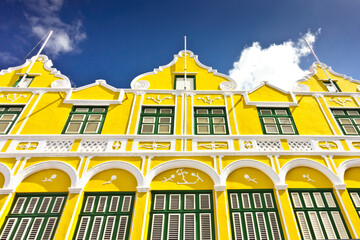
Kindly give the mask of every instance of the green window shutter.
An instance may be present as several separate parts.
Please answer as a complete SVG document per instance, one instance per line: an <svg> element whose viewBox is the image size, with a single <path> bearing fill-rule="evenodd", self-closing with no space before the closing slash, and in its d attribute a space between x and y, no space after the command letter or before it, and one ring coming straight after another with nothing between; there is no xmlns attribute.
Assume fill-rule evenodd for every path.
<svg viewBox="0 0 360 240"><path fill-rule="evenodd" d="M108 107L104 106L99 106L94 107L86 106L79 107L73 107L71 111L62 133L65 134L100 134L107 114Z"/></svg>
<svg viewBox="0 0 360 240"><path fill-rule="evenodd" d="M75 232L74 239L78 240L93 239L122 239L124 240L129 238L130 225L129 225L132 215L134 193L120 192L103 192L95 193L85 193L83 205Z"/></svg>
<svg viewBox="0 0 360 240"><path fill-rule="evenodd" d="M227 120L226 112L225 108L219 108L215 107L211 108L195 107L194 110L194 122L195 134L202 135L229 135Z"/></svg>
<svg viewBox="0 0 360 240"><path fill-rule="evenodd" d="M6 218L0 234L0 239L52 239L56 229L63 208L65 204L66 194L58 193L51 194L47 193L36 194L32 193L33 194L17 194L15 198L9 214Z"/></svg>
<svg viewBox="0 0 360 240"><path fill-rule="evenodd" d="M356 109L346 109L340 108L342 109L331 109L332 112L336 120L342 131L345 135L359 135L360 133L360 110Z"/></svg>
<svg viewBox="0 0 360 240"><path fill-rule="evenodd" d="M140 122L138 132L138 134L151 134L168 135L173 134L174 122L174 107L151 107L143 106L142 111L140 117Z"/></svg>
<svg viewBox="0 0 360 240"><path fill-rule="evenodd" d="M334 197L331 189L317 189L313 190L309 189L303 190L291 189L289 190L293 207L303 239L343 239L349 238L350 235L346 227L339 208Z"/></svg>
<svg viewBox="0 0 360 240"><path fill-rule="evenodd" d="M0 134L5 134L9 133L9 132L21 113L23 109L23 106L0 106Z"/></svg>
<svg viewBox="0 0 360 240"><path fill-rule="evenodd" d="M260 119L261 124L263 131L264 134L281 135L297 135L298 133L293 119L289 109L287 108L258 108L258 112Z"/></svg>
<svg viewBox="0 0 360 240"><path fill-rule="evenodd" d="M350 196L355 207L357 212L358 212L360 218L360 189L348 189Z"/></svg>
<svg viewBox="0 0 360 240"><path fill-rule="evenodd" d="M152 194L152 203L150 215L150 226L149 228L148 239L153 240L166 240L164 239L178 240L182 239L189 240L198 239L211 240L215 239L214 232L213 214L212 199L212 195L210 191L154 191Z"/></svg>
<svg viewBox="0 0 360 240"><path fill-rule="evenodd" d="M229 201L232 231L233 239L237 240L241 239L284 239L280 224L276 205L274 199L273 190L228 190Z"/></svg>

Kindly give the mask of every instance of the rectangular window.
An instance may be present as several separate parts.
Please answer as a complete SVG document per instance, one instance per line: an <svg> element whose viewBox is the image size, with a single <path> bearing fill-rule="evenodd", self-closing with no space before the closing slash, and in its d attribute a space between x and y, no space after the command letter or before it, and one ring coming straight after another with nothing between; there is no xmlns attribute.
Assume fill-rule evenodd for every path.
<svg viewBox="0 0 360 240"><path fill-rule="evenodd" d="M183 75L175 75L175 85L174 89L177 90L195 90L196 88L196 84L195 76L191 75L189 76L187 75L185 81L185 76Z"/></svg>
<svg viewBox="0 0 360 240"><path fill-rule="evenodd" d="M356 210L360 217L360 189L348 189L349 194L351 198Z"/></svg>
<svg viewBox="0 0 360 240"><path fill-rule="evenodd" d="M18 194L16 195L10 211L2 227L0 239L52 239L61 215L66 200L67 194L63 193L50 194L48 193L39 193L37 194Z"/></svg>
<svg viewBox="0 0 360 240"><path fill-rule="evenodd" d="M314 190L310 189L303 190L289 189L289 193L299 228L301 232L303 239L349 239L350 235L346 226L339 208L334 197L331 189L318 189Z"/></svg>
<svg viewBox="0 0 360 240"><path fill-rule="evenodd" d="M232 223L232 231L233 239L284 239L274 196L272 190L228 190L228 197L231 221Z"/></svg>
<svg viewBox="0 0 360 240"><path fill-rule="evenodd" d="M228 134L228 130L226 114L225 108L194 108L194 119L195 133L200 135L226 135Z"/></svg>
<svg viewBox="0 0 360 240"><path fill-rule="evenodd" d="M289 135L293 135L298 134L291 114L288 108L280 108L276 109L270 108L258 108L258 111L264 135L265 134L274 134Z"/></svg>
<svg viewBox="0 0 360 240"><path fill-rule="evenodd" d="M83 205L79 218L75 232L74 239L78 240L93 239L119 239L123 240L128 239L132 216L134 200L134 193L109 192L111 193L85 193Z"/></svg>
<svg viewBox="0 0 360 240"><path fill-rule="evenodd" d="M332 109L332 112L337 122L341 128L343 133L347 135L359 135L360 133L360 110L354 109Z"/></svg>
<svg viewBox="0 0 360 240"><path fill-rule="evenodd" d="M23 106L0 106L0 134L7 134L10 130L13 125L19 116L23 108Z"/></svg>
<svg viewBox="0 0 360 240"><path fill-rule="evenodd" d="M29 87L29 86L33 80L34 78L34 76L26 76L22 81L23 76L20 76L13 86L14 87L24 88Z"/></svg>
<svg viewBox="0 0 360 240"><path fill-rule="evenodd" d="M65 134L100 134L104 123L107 111L107 107L83 107L74 107L71 111L68 119L64 129L62 133Z"/></svg>
<svg viewBox="0 0 360 240"><path fill-rule="evenodd" d="M174 108L172 107L144 107L143 106L142 111L140 118L140 123L138 133L141 134L173 134L174 118Z"/></svg>
<svg viewBox="0 0 360 240"><path fill-rule="evenodd" d="M185 239L202 239L210 240L215 239L213 217L212 191L180 191L162 192L152 192L152 205L150 215L150 226L148 235L150 240L159 240L172 239L176 240Z"/></svg>
<svg viewBox="0 0 360 240"><path fill-rule="evenodd" d="M341 92L341 91L336 82L332 81L323 81L324 85L328 91L329 92Z"/></svg>

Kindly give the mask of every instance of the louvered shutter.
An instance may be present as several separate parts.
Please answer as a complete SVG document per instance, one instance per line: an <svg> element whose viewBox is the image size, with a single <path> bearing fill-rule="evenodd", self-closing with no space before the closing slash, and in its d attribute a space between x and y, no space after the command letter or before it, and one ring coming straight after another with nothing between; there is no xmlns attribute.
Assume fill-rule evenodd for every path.
<svg viewBox="0 0 360 240"><path fill-rule="evenodd" d="M300 227L304 240L308 240L312 239L312 236L311 236L307 221L306 220L305 213L303 212L296 212Z"/></svg>
<svg viewBox="0 0 360 240"><path fill-rule="evenodd" d="M85 239L86 235L90 220L90 217L82 217L80 221L76 238L76 240L81 240Z"/></svg>
<svg viewBox="0 0 360 240"><path fill-rule="evenodd" d="M195 238L195 233L196 235L195 228L195 214L184 214L184 240L194 240Z"/></svg>
<svg viewBox="0 0 360 240"><path fill-rule="evenodd" d="M114 227L115 222L116 218L115 216L108 216L106 219L105 227L103 237L102 239L105 240L111 240L112 238Z"/></svg>
<svg viewBox="0 0 360 240"><path fill-rule="evenodd" d="M253 196L255 208L262 208L262 206L261 197L259 193L254 193Z"/></svg>
<svg viewBox="0 0 360 240"><path fill-rule="evenodd" d="M322 208L326 206L325 205L320 192L314 192L313 194L316 204L316 205L318 208Z"/></svg>
<svg viewBox="0 0 360 240"><path fill-rule="evenodd" d="M320 225L319 220L315 211L309 211L308 214L311 224L313 231L315 235L316 239L324 239L324 236Z"/></svg>
<svg viewBox="0 0 360 240"><path fill-rule="evenodd" d="M157 194L155 195L154 210L163 210L165 209L165 205L166 195L162 194Z"/></svg>
<svg viewBox="0 0 360 240"><path fill-rule="evenodd" d="M275 212L269 212L268 215L270 222L271 230L273 239L279 240L283 239L281 237L280 230L276 214Z"/></svg>
<svg viewBox="0 0 360 240"><path fill-rule="evenodd" d="M52 198L50 197L44 197L40 206L38 213L47 213L50 203Z"/></svg>
<svg viewBox="0 0 360 240"><path fill-rule="evenodd" d="M320 214L321 220L323 225L328 239L336 239L337 237L336 235L330 219L328 213L326 211L322 211L318 214Z"/></svg>
<svg viewBox="0 0 360 240"><path fill-rule="evenodd" d="M180 228L180 215L178 214L169 214L168 217L168 240L179 240L180 236L180 232L179 234Z"/></svg>
<svg viewBox="0 0 360 240"><path fill-rule="evenodd" d="M164 215L162 214L154 214L153 216L152 223L151 236L151 240L162 240L163 229Z"/></svg>
<svg viewBox="0 0 360 240"><path fill-rule="evenodd" d="M231 204L231 208L234 209L239 209L239 207L238 194L236 193L231 193L230 196Z"/></svg>
<svg viewBox="0 0 360 240"><path fill-rule="evenodd" d="M263 212L257 212L256 215L257 222L259 235L261 240L267 240L268 238L268 234L266 226L265 217Z"/></svg>
<svg viewBox="0 0 360 240"><path fill-rule="evenodd" d="M133 197L129 196L124 196L123 201L122 208L122 212L128 212L130 211L131 199Z"/></svg>
<svg viewBox="0 0 360 240"><path fill-rule="evenodd" d="M51 213L60 213L61 208L63 204L65 198L63 197L56 197L54 204L52 208Z"/></svg>
<svg viewBox="0 0 360 240"><path fill-rule="evenodd" d="M298 193L291 193L291 195L293 202L294 208L302 208L302 206L300 198Z"/></svg>
<svg viewBox="0 0 360 240"><path fill-rule="evenodd" d="M313 208L314 206L309 192L303 192L302 195L305 205L307 208Z"/></svg>
<svg viewBox="0 0 360 240"><path fill-rule="evenodd" d="M120 218L118 228L117 239L120 240L124 240L126 236L127 227L128 223L128 216L120 216Z"/></svg>
<svg viewBox="0 0 360 240"><path fill-rule="evenodd" d="M350 194L356 208L360 208L360 198L358 194L358 193L353 192L351 193Z"/></svg>
<svg viewBox="0 0 360 240"><path fill-rule="evenodd" d="M97 240L99 237L99 233L100 233L103 220L103 217L101 216L97 216L95 217L94 218L93 223L91 231L90 239L93 240Z"/></svg>
<svg viewBox="0 0 360 240"><path fill-rule="evenodd" d="M252 213L246 212L245 214L244 212L246 227L247 235L247 239L250 240L254 240L256 239L256 235L254 225Z"/></svg>
<svg viewBox="0 0 360 240"><path fill-rule="evenodd" d="M25 212L26 214L30 214L34 213L34 211L36 207L39 200L39 197L31 197L29 202L26 208Z"/></svg>
<svg viewBox="0 0 360 240"><path fill-rule="evenodd" d="M46 225L46 226L41 239L44 240L50 240L52 236L57 220L57 218L55 217L49 217L47 222Z"/></svg>
<svg viewBox="0 0 360 240"><path fill-rule="evenodd" d="M8 219L6 223L4 229L3 227L3 231L0 237L1 240L5 240L9 239L10 236L17 221L17 218L8 218Z"/></svg>
<svg viewBox="0 0 360 240"><path fill-rule="evenodd" d="M236 212L235 212L232 214L234 230L234 234L235 240L242 240L243 238L242 227L241 222L241 218L240 213Z"/></svg>
<svg viewBox="0 0 360 240"><path fill-rule="evenodd" d="M274 208L274 206L272 196L270 193L266 193L264 194L266 206L268 208Z"/></svg>
<svg viewBox="0 0 360 240"><path fill-rule="evenodd" d="M86 200L86 203L84 208L84 212L92 212L93 207L95 199L95 197L93 196L88 196Z"/></svg>
<svg viewBox="0 0 360 240"><path fill-rule="evenodd" d="M212 238L211 221L211 215L208 213L201 213L200 216L200 239L203 240L211 240Z"/></svg>
<svg viewBox="0 0 360 240"><path fill-rule="evenodd" d="M326 201L328 205L328 207L333 208L337 207L336 206L336 204L332 195L333 194L329 192L325 192L324 194Z"/></svg>
<svg viewBox="0 0 360 240"><path fill-rule="evenodd" d="M44 220L44 218L35 218L32 224L29 234L27 238L27 240L33 240L37 239L37 237L39 233L42 226L42 224Z"/></svg>
<svg viewBox="0 0 360 240"><path fill-rule="evenodd" d="M332 216L336 227L341 239L347 239L349 238L345 227L341 217L340 213L336 211L332 211L331 214Z"/></svg>
<svg viewBox="0 0 360 240"><path fill-rule="evenodd" d="M31 218L23 218L21 219L19 224L15 230L15 232L14 239L18 240L22 240L24 237L26 230L27 229L29 224L30 224Z"/></svg>
<svg viewBox="0 0 360 240"><path fill-rule="evenodd" d="M110 206L109 212L116 212L118 211L118 207L120 198L119 196L112 196Z"/></svg>
<svg viewBox="0 0 360 240"><path fill-rule="evenodd" d="M185 194L185 210L191 210L195 209L195 195L193 194Z"/></svg>
<svg viewBox="0 0 360 240"><path fill-rule="evenodd" d="M180 195L178 194L172 194L171 193L170 198L169 210L179 210L180 208Z"/></svg>
<svg viewBox="0 0 360 240"><path fill-rule="evenodd" d="M201 210L208 209L210 209L210 195L208 194L201 194L199 195L200 203L199 205Z"/></svg>
<svg viewBox="0 0 360 240"><path fill-rule="evenodd" d="M19 197L16 202L11 213L12 214L20 214L27 198L25 197Z"/></svg>
<svg viewBox="0 0 360 240"><path fill-rule="evenodd" d="M105 212L106 205L108 197L106 196L100 196L98 203L97 209L96 212Z"/></svg>
<svg viewBox="0 0 360 240"><path fill-rule="evenodd" d="M242 201L242 205L244 209L247 209L251 207L250 203L249 194L247 193L242 193L241 195Z"/></svg>

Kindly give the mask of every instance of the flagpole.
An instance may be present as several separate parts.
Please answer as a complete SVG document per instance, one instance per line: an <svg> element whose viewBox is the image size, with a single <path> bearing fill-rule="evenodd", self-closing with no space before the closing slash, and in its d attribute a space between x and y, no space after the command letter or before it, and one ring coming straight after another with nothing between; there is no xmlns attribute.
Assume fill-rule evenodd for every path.
<svg viewBox="0 0 360 240"><path fill-rule="evenodd" d="M20 82L21 82L26 78L30 71L40 54L47 43L53 32L52 30L51 30L48 35L42 46L38 52L36 56L34 61L31 64L22 78Z"/></svg>
<svg viewBox="0 0 360 240"><path fill-rule="evenodd" d="M187 81L186 77L187 71L186 66L187 68L186 61L186 39L187 41L186 36L184 36L184 89L186 90Z"/></svg>

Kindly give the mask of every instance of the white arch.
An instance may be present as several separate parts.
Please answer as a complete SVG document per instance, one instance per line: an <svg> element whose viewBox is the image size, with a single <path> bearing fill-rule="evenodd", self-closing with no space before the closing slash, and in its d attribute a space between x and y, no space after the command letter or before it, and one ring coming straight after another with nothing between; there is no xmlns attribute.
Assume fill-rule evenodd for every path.
<svg viewBox="0 0 360 240"><path fill-rule="evenodd" d="M278 185L282 183L280 178L274 170L269 166L261 162L254 160L238 160L234 162L233 162L225 167L221 173L220 177L221 181L221 184L225 185L228 177L232 172L240 168L249 167L257 169L261 171L266 175L273 181L274 185Z"/></svg>
<svg viewBox="0 0 360 240"><path fill-rule="evenodd" d="M220 177L214 169L208 165L199 161L193 160L173 160L160 164L149 171L146 175L144 181L144 185L143 187L149 190L150 188L150 184L153 178L159 174L165 171L176 168L192 168L200 170L209 175L213 181L215 186L214 185L215 190L221 190L225 187L220 183Z"/></svg>
<svg viewBox="0 0 360 240"><path fill-rule="evenodd" d="M0 163L0 172L3 174L4 178L4 184L2 188L7 188L10 183L12 174L11 175L11 171L9 167L2 163Z"/></svg>
<svg viewBox="0 0 360 240"><path fill-rule="evenodd" d="M79 185L80 188L84 188L88 181L94 176L100 172L110 169L121 169L125 170L129 172L136 178L138 186L142 186L144 181L144 178L142 174L138 168L132 164L127 162L119 161L110 161L112 162L107 162L101 163L93 167L89 170L81 177Z"/></svg>
<svg viewBox="0 0 360 240"><path fill-rule="evenodd" d="M352 160L348 160L341 163L338 169L338 176L343 182L344 180L344 176L347 169L355 167L360 167L360 159L350 159Z"/></svg>
<svg viewBox="0 0 360 240"><path fill-rule="evenodd" d="M342 180L334 173L327 167L313 160L307 159L295 159L288 162L280 169L279 174L281 180L285 185L285 179L288 172L294 168L299 167L309 167L317 170L325 175L333 184L335 189L345 189L346 186Z"/></svg>
<svg viewBox="0 0 360 240"><path fill-rule="evenodd" d="M78 183L78 177L76 171L72 166L67 163L59 161L53 161L49 161L38 163L37 163L22 170L16 174L16 175L11 182L10 185L11 188L14 189L27 177L35 173L43 170L52 169L57 169L63 171L69 175L71 182L71 188L73 188L77 187Z"/></svg>

